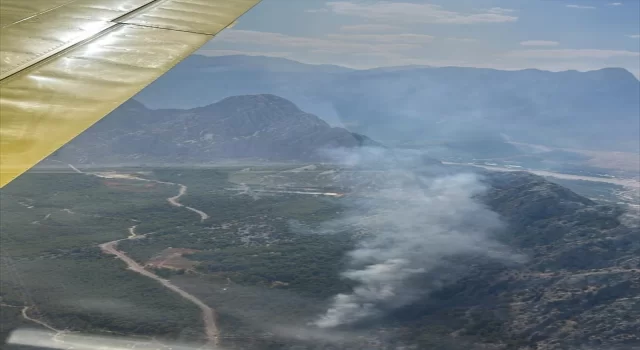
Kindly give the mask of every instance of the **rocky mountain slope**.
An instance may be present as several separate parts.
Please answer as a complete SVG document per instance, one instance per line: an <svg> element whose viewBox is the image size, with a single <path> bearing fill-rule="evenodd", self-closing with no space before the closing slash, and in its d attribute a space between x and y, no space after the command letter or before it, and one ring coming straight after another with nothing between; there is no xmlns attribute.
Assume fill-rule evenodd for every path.
<svg viewBox="0 0 640 350"><path fill-rule="evenodd" d="M342 128L332 127L316 116L302 111L288 100L272 95L248 95L230 97L211 105L185 110L151 110L135 100L127 102L56 153L55 157L66 159L75 163L113 164L118 163L151 163L158 162L173 163L196 162L202 163L225 160L288 161L314 161L322 159L322 150L337 147L351 148L376 143L363 135L354 134Z"/></svg>
<svg viewBox="0 0 640 350"><path fill-rule="evenodd" d="M439 349L460 349L462 344L474 349L638 349L640 345L640 231L637 220L626 217L620 208L600 205L535 175L524 173L487 173L487 182L492 186L484 199L489 207L500 215L509 224L501 239L515 249L522 251L528 258L523 264L512 266L501 266L489 263L478 263L465 278L433 294L428 298L395 313L395 320L411 327L415 337L424 346L435 346ZM430 336L420 336L428 331Z"/></svg>
<svg viewBox="0 0 640 350"><path fill-rule="evenodd" d="M378 319L364 321L347 329L360 331L377 329L376 336L384 346L361 348L394 349L398 348L452 350L468 349L519 350L563 350L568 349L611 350L640 349L640 220L619 207L599 204L539 176L524 172L484 172L482 180L489 188L479 199L502 219L505 225L496 238L511 251L522 255L523 259L512 263L470 255L450 257L453 266L461 267L459 271L445 271L441 274L425 274L419 282L411 281L427 291L435 276L444 280L459 272L462 277ZM355 198L356 205L367 202L362 212L375 205L365 199L377 195L395 178L391 172L403 163L389 160L375 163L375 171L359 172L306 167L294 172L284 172L279 176L252 176L244 174L236 180L257 188L291 186L299 187L339 185L341 191L348 194L344 199ZM423 166L416 164L415 173L434 176L458 173L462 168L431 163ZM388 210L413 200L405 194L397 204L384 208ZM367 235L367 229L355 224L354 233ZM322 347L318 349L361 349L357 347ZM391 219L398 217L411 220L409 216L395 212ZM382 230L392 230L388 225ZM353 219L345 222L361 222Z"/></svg>
<svg viewBox="0 0 640 350"><path fill-rule="evenodd" d="M342 125L387 144L405 144L421 146L431 143L458 141L468 138L476 140L480 131L490 140L509 138L515 141L563 147L602 150L637 151L639 146L640 82L627 70L615 68L586 72L571 71L551 72L531 69L516 71L455 67L409 67L354 70L333 66L314 66L280 58L239 56L207 57L195 55L189 58L142 92L137 99L154 108L189 108L206 105L232 95L270 93L289 99L306 111L321 116L334 125Z"/></svg>

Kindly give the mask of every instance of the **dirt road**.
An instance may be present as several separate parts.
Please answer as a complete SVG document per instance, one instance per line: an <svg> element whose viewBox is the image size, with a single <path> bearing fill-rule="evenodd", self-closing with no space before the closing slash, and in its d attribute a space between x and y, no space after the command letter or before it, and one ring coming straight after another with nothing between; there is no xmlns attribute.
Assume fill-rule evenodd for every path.
<svg viewBox="0 0 640 350"><path fill-rule="evenodd" d="M22 317L25 319L38 324L56 333L57 334L63 333L63 331L57 329L41 320L30 317L28 314L29 308L30 310L32 306L24 306L21 311Z"/></svg>
<svg viewBox="0 0 640 350"><path fill-rule="evenodd" d="M117 245L120 241L130 239L132 238L123 239L109 242L99 245L103 252L114 255L127 264L129 269L144 276L155 280L159 282L165 287L178 294L193 303L201 309L202 313L202 317L205 327L206 334L209 344L216 348L219 344L219 333L216 322L214 310L205 304L199 299L191 294L183 290L169 281L160 277L149 271L122 252L117 249Z"/></svg>
<svg viewBox="0 0 640 350"><path fill-rule="evenodd" d="M123 252L118 250L117 246L120 241L137 239L146 236L137 234L135 231L137 224L128 228L129 237L104 243L99 246L104 253L114 255L119 259L126 263L129 269L137 273L160 282L163 286L191 302L200 308L205 329L206 338L208 339L207 345L215 349L219 347L219 331L216 322L215 310L208 306L197 297L183 290L169 281L160 277L146 269L128 256ZM187 186L181 184L141 178L128 174L106 173L87 173L80 170L69 164L69 165L75 172L106 178L120 178L158 183L163 184L179 186L179 191L177 195L167 198L168 203L176 207L183 207L200 215L201 222L205 220L209 217L206 213L197 209L185 206L178 201L181 197L187 193Z"/></svg>
<svg viewBox="0 0 640 350"><path fill-rule="evenodd" d="M150 182L161 184L179 186L179 190L178 194L172 197L167 198L167 201L172 205L176 207L181 207L193 212L199 215L201 222L209 218L209 215L202 211L195 208L183 205L178 200L187 193L188 187L182 184L170 182L155 180L142 178L129 174L120 174L113 172L103 172L89 173L83 172L76 168L71 165L69 165L74 171L103 178L116 179L124 179L141 181Z"/></svg>
<svg viewBox="0 0 640 350"><path fill-rule="evenodd" d="M161 182L152 180L148 180L154 182L166 184L171 184L179 186L179 193L175 196L166 199L172 205L179 207L183 207L186 209L196 213L200 216L202 222L210 217L209 215L197 209L188 206L184 206L184 205L178 202L178 199L187 193L187 186L181 184L166 182Z"/></svg>

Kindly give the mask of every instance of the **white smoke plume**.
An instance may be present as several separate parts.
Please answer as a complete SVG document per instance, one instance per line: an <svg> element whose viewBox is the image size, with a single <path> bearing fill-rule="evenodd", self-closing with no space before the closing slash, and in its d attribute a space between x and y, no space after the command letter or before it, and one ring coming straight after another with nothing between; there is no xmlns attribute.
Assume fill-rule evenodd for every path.
<svg viewBox="0 0 640 350"><path fill-rule="evenodd" d="M334 150L329 153L345 165L353 168L349 180L360 185L352 196L353 200L347 213L338 223L343 227L351 227L363 233L363 238L354 250L349 253L350 269L344 272L342 277L355 281L357 285L350 294L336 294L329 309L314 322L317 327L326 328L349 324L409 303L452 280L456 273L450 258L464 254L514 261L520 259L491 237L503 227L498 215L487 208L476 198L487 189L474 174L432 175L425 175L425 171L419 171L421 159L406 154L398 156L397 152L364 149L356 151Z"/></svg>

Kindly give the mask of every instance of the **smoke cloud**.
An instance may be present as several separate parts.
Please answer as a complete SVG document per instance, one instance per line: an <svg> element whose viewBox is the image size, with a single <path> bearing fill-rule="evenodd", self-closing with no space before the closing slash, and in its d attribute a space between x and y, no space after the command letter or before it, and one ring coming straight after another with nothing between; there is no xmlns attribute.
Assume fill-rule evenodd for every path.
<svg viewBox="0 0 640 350"><path fill-rule="evenodd" d="M344 171L341 180L348 179L352 188L356 188L344 217L337 222L329 223L330 227L350 227L361 233L363 237L354 250L349 253L350 268L342 273L343 277L358 283L350 294L336 294L329 309L314 322L319 328L329 328L352 323L380 314L387 310L405 305L455 279L461 266L456 266L454 257L462 255L480 256L510 261L520 260L519 256L510 252L491 236L504 228L498 216L487 208L476 198L487 190L475 174L448 174L440 168L420 166L422 159L415 155L376 149L327 151L332 158L355 171Z"/></svg>

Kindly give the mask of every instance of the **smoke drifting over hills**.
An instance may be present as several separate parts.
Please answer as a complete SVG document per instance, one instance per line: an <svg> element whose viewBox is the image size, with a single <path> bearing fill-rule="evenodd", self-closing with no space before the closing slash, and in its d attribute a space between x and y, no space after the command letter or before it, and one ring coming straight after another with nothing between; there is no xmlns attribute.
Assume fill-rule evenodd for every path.
<svg viewBox="0 0 640 350"><path fill-rule="evenodd" d="M392 151L363 149L331 151L332 157L343 164L367 171L358 172L366 178L358 179L368 183L355 198L343 218L330 224L355 227L366 235L349 254L350 268L341 275L358 283L350 294L339 294L334 297L331 307L315 321L315 325L323 329L352 323L407 304L456 279L464 268L452 258L464 255L481 256L511 262L523 259L491 237L503 228L500 218L481 203L477 198L486 188L474 174L435 175L424 175L415 170L420 166L409 156L390 155ZM386 171L374 171L382 166Z"/></svg>

